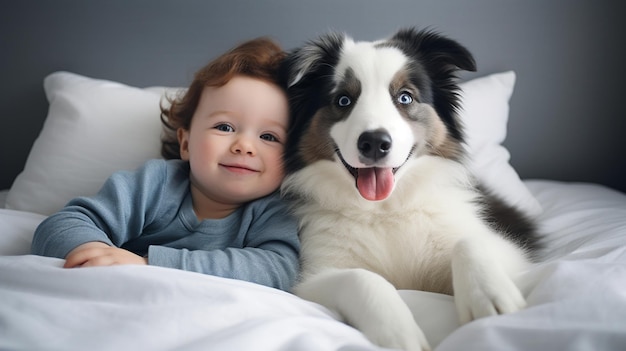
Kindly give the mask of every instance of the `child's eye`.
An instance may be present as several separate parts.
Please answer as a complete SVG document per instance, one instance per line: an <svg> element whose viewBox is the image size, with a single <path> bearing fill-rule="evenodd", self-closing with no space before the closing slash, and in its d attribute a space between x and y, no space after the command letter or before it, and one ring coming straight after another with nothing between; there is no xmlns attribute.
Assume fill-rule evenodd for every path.
<svg viewBox="0 0 626 351"><path fill-rule="evenodd" d="M265 134L263 134L259 137L263 140L273 142L277 142L279 141L277 137L271 134L267 133Z"/></svg>
<svg viewBox="0 0 626 351"><path fill-rule="evenodd" d="M227 124L223 123L224 124L219 124L214 127L216 129L223 132L233 132L234 130L235 129L231 126Z"/></svg>

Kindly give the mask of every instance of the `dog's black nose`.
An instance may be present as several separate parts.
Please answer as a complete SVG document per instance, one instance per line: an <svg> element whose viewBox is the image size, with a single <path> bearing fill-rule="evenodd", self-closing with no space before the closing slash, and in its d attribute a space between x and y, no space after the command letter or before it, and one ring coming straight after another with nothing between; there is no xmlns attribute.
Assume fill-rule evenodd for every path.
<svg viewBox="0 0 626 351"><path fill-rule="evenodd" d="M392 145L392 139L387 131L380 129L378 130L368 131L361 134L358 139L357 146L362 156L371 160L376 161L386 156L390 152Z"/></svg>

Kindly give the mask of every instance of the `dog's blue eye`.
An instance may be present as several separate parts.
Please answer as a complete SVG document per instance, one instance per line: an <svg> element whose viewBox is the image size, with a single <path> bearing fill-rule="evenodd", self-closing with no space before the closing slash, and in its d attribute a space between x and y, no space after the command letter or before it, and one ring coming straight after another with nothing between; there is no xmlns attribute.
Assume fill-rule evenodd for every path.
<svg viewBox="0 0 626 351"><path fill-rule="evenodd" d="M403 93L398 96L397 101L401 104L407 105L413 102L413 97L408 93Z"/></svg>
<svg viewBox="0 0 626 351"><path fill-rule="evenodd" d="M351 103L351 99L347 96L343 95L342 97L341 95L337 101L338 106L342 107L346 107L350 105Z"/></svg>

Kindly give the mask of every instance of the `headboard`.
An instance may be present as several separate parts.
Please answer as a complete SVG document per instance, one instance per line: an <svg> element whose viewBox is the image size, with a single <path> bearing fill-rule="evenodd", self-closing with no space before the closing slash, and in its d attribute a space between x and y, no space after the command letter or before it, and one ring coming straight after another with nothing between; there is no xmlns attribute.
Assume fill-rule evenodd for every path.
<svg viewBox="0 0 626 351"><path fill-rule="evenodd" d="M385 37L400 27L413 26L435 29L461 42L476 56L478 72L461 76L465 79L506 70L514 70L518 77L512 100L506 145L511 153L511 162L522 177L595 182L626 191L626 159L622 153L625 148L626 119L622 113L622 86L626 76L626 47L622 38L626 24L620 17L619 3L557 0L547 2L539 0L517 1L485 0L414 1L410 0L328 0L306 1L278 0L265 1L233 0L219 2L199 0L116 0L98 1L60 0L50 1L22 0L13 2L0 13L0 67L2 80L0 98L3 114L0 132L0 189L7 189L24 166L30 148L43 124L47 111L47 103L42 86L43 77L55 71L64 70L95 78L109 79L140 87L157 85L184 86L190 82L194 72L211 58L243 40L264 35L272 37L288 49L331 29L346 32L356 39L369 40Z"/></svg>

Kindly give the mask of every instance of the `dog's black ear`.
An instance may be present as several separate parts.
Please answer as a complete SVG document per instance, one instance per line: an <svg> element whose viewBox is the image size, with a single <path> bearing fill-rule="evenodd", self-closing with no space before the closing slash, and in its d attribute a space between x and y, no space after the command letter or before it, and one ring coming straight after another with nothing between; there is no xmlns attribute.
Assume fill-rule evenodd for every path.
<svg viewBox="0 0 626 351"><path fill-rule="evenodd" d="M323 105L329 101L328 93L330 94L333 71L339 59L346 35L331 32L309 42L304 45L289 52L280 68L279 77L281 85L287 89L290 108L290 127L285 148L285 170L290 173L304 167L304 163L300 154L299 144L302 135L308 127L315 112Z"/></svg>
<svg viewBox="0 0 626 351"><path fill-rule="evenodd" d="M476 71L476 63L471 53L463 46L455 41L430 30L418 30L411 28L398 31L388 42L393 45L403 50L405 54L411 57L425 69L430 81L424 94L431 97L431 103L440 117L444 121L451 136L461 142L465 139L462 124L458 117L458 111L460 107L460 102L458 93L457 74L458 70Z"/></svg>
<svg viewBox="0 0 626 351"><path fill-rule="evenodd" d="M476 69L476 63L471 53L463 46L457 42L438 33L430 30L423 30L419 31L413 28L406 28L398 31L390 40L399 43L399 46L404 49L407 54L418 59L429 68L445 68L448 74L460 69L474 72ZM428 71L433 72L433 70Z"/></svg>
<svg viewBox="0 0 626 351"><path fill-rule="evenodd" d="M341 48L346 37L342 34L334 32L330 32L290 52L285 60L281 74L283 83L289 88L300 82L308 76L314 74L318 77L319 69L329 68L335 65L339 58Z"/></svg>

